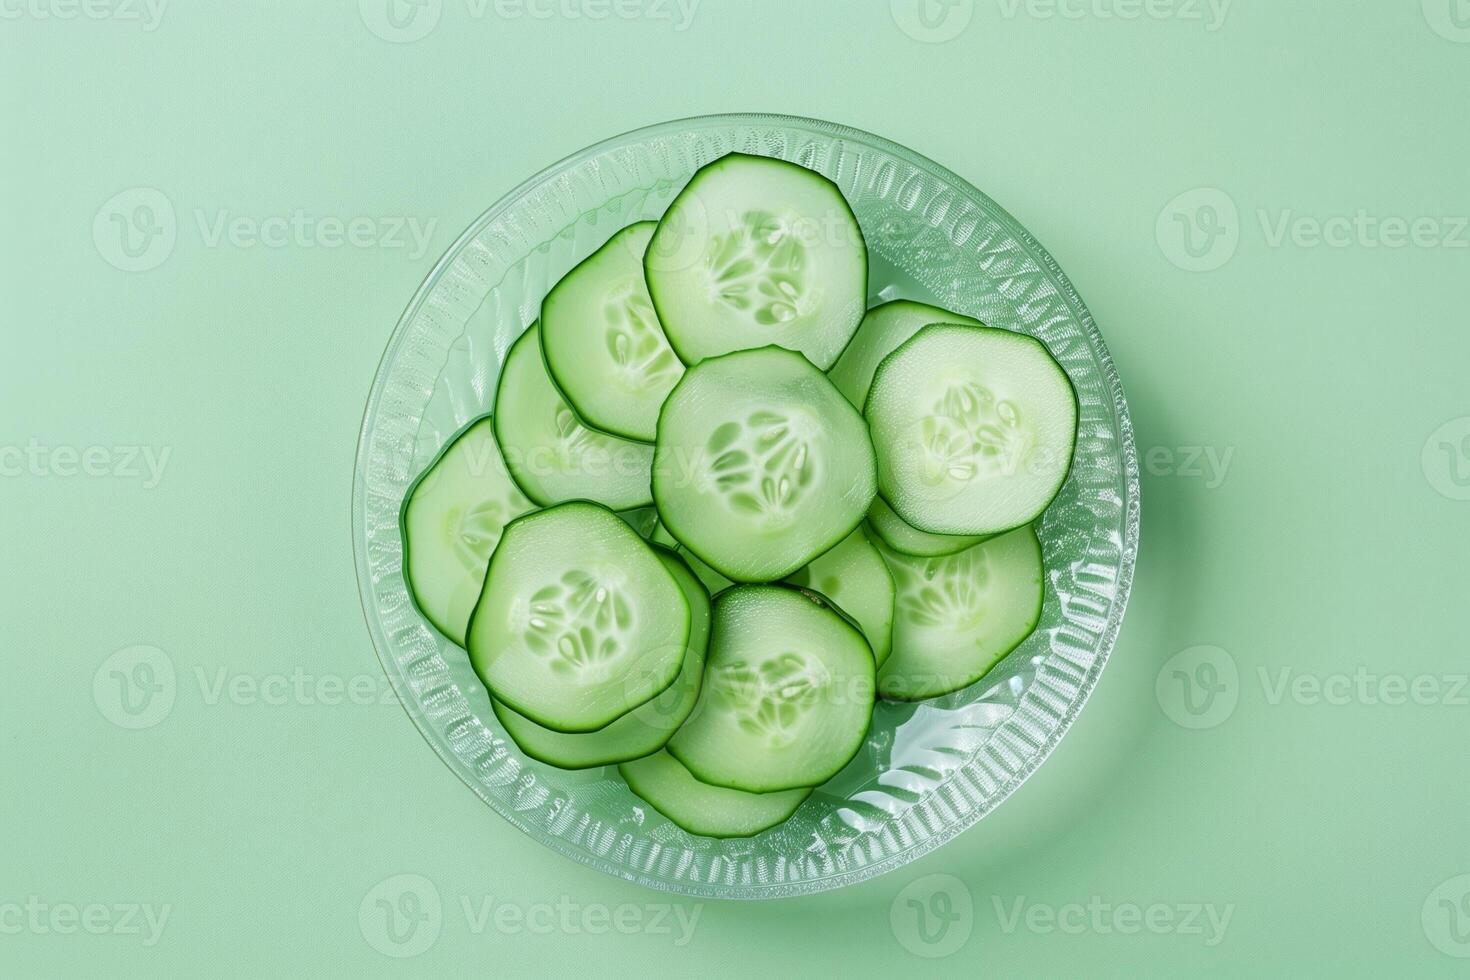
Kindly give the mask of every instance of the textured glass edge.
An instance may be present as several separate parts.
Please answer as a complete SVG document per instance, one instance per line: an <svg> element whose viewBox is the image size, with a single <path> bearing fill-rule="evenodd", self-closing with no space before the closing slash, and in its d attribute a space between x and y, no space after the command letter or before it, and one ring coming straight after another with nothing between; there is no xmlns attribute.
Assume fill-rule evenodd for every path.
<svg viewBox="0 0 1470 980"><path fill-rule="evenodd" d="M477 794L516 827L575 860L653 888L706 897L759 898L808 893L838 887L881 874L930 851L972 825L1011 794L1051 752L1087 700L1111 652L1127 605L1136 557L1139 523L1138 465L1131 424L1120 381L1090 313L1053 259L1018 222L981 192L946 169L885 139L831 123L774 115L728 115L673 121L614 137L572 155L527 180L480 216L438 262L410 303L380 361L365 413L354 477L354 549L365 615L380 660L397 688L418 692L418 698L400 698L407 712L439 755ZM387 380L382 369L397 353L434 289L445 289L447 277L463 277L467 288L492 284L497 257L476 240L491 223L545 181L581 161L640 138L681 131L734 125L804 128L866 144L943 180L952 190L979 203L986 216L1014 238L1065 303L1083 334L1112 402L1112 435L1122 455L1122 537L1108 615L1097 635L1094 654L1080 679L1063 676L1043 662L1020 702L974 758L982 773L957 768L931 796L904 813L920 824L940 809L952 811L909 845L878 860L828 876L762 884L736 884L720 881L665 881L642 874L630 866L589 854L521 818L517 809L502 805L440 740L422 705L447 693L446 678L432 671L414 682L385 651L388 640L369 607L371 575L364 536L367 501L366 460L371 452L369 422L382 402ZM460 730L460 738L489 745L484 755L496 759L493 733ZM1043 690L1054 691L1062 712L1042 698Z"/></svg>

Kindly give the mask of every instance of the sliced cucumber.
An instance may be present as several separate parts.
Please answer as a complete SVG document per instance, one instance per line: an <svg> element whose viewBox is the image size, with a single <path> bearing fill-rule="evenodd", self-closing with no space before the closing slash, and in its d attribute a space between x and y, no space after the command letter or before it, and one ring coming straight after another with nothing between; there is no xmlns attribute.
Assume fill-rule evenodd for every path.
<svg viewBox="0 0 1470 980"><path fill-rule="evenodd" d="M733 351L776 345L798 351L823 370L830 366L847 345L864 313L868 254L858 222L837 186L825 177L799 165L771 158L732 153L702 167L672 202L654 234L644 260L650 295L670 344L687 365Z"/></svg>
<svg viewBox="0 0 1470 980"><path fill-rule="evenodd" d="M491 416L481 416L457 431L407 491L400 519L403 548L403 563L409 594L416 607L434 627L460 647L465 644L465 628L482 587L489 559L507 522L535 508L511 480L495 438Z"/></svg>
<svg viewBox="0 0 1470 980"><path fill-rule="evenodd" d="M839 772L860 748L870 724L874 700L874 661L870 646L856 627L817 595L783 586L750 585L731 588L716 599L705 681L692 715L668 743L668 750L702 782L758 794L818 785Z"/></svg>
<svg viewBox="0 0 1470 980"><path fill-rule="evenodd" d="M655 754L621 765L619 771L632 791L674 823L691 834L718 838L749 837L787 820L812 793L811 787L761 794L714 786L700 782L676 759L665 750Z"/></svg>
<svg viewBox="0 0 1470 980"><path fill-rule="evenodd" d="M955 323L982 326L981 321L930 305L906 300L894 300L868 310L851 342L827 374L835 386L859 410L863 409L876 368L886 356L925 326L937 322Z"/></svg>
<svg viewBox="0 0 1470 980"><path fill-rule="evenodd" d="M896 700L922 700L962 689L980 679L1033 632L1041 614L1043 590L1041 549L1033 529L1027 525L948 557L922 559L900 554L879 546L898 584L892 654L879 673L878 690L883 697Z"/></svg>
<svg viewBox="0 0 1470 980"><path fill-rule="evenodd" d="M501 375L495 401L494 429L513 479L529 499L544 507L575 499L593 500L616 510L628 510L652 503L649 481L653 447L587 429L559 394L548 373L541 352L539 323L533 323L510 348Z"/></svg>
<svg viewBox="0 0 1470 980"><path fill-rule="evenodd" d="M819 592L853 618L868 641L879 667L890 655L895 595L894 580L878 550L859 527L840 543L789 577L786 581Z"/></svg>
<svg viewBox="0 0 1470 980"><path fill-rule="evenodd" d="M862 519L874 496L874 454L862 417L803 356L774 346L713 357L688 370L665 404L659 421L653 484L662 523L680 543L725 577L746 582L772 581L792 573L846 537Z"/></svg>
<svg viewBox="0 0 1470 980"><path fill-rule="evenodd" d="M559 281L542 302L541 341L550 375L567 402L587 426L628 439L653 442L660 407L685 369L663 334L644 282L643 257L656 223L648 220L625 227Z"/></svg>
<svg viewBox="0 0 1470 980"><path fill-rule="evenodd" d="M664 527L661 521L656 520L652 532L647 538L655 544L678 550L678 542ZM656 507L653 512L656 514Z"/></svg>
<svg viewBox="0 0 1470 980"><path fill-rule="evenodd" d="M678 582L691 609L691 625L688 646L679 675L671 687L597 731L583 734L564 734L537 724L502 703L492 702L496 714L509 735L529 757L566 769L583 769L637 759L661 749L688 716L695 703L702 679L710 627L710 599L703 586L680 558L668 551L656 550L659 557Z"/></svg>
<svg viewBox="0 0 1470 980"><path fill-rule="evenodd" d="M997 533L1031 522L1052 502L1067 477L1076 439L1078 410L1076 395L1068 377L1040 341L1021 334L983 327L938 324L925 327L891 353L878 367L865 409L878 459L879 491L898 516L915 528L935 534L976 535Z"/></svg>
<svg viewBox="0 0 1470 980"><path fill-rule="evenodd" d="M868 523L878 538L892 550L905 554L922 557L937 557L957 553L988 539L988 535L972 536L937 535L914 528L897 515L881 496L874 499L868 514Z"/></svg>
<svg viewBox="0 0 1470 980"><path fill-rule="evenodd" d="M484 587L466 632L471 663L492 696L536 723L559 732L595 732L669 687L680 673L691 631L692 612L682 587L653 549L625 522L600 505L578 501L523 516L507 526L489 564Z"/></svg>

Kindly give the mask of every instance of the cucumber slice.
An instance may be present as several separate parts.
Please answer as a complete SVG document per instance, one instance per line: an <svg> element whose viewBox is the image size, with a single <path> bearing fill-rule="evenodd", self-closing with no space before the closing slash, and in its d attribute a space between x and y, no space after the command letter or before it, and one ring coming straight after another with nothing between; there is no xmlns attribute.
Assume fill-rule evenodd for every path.
<svg viewBox="0 0 1470 980"><path fill-rule="evenodd" d="M880 667L890 655L895 595L894 580L879 552L860 527L840 543L789 577L787 582L819 592L854 619L872 649L876 663Z"/></svg>
<svg viewBox="0 0 1470 980"><path fill-rule="evenodd" d="M654 448L645 444L618 438L586 428L559 394L545 367L539 339L539 323L533 323L510 348L501 375L495 401L494 429L512 477L527 497L544 508L575 498L596 501L614 510L629 510L653 503L648 483Z"/></svg>
<svg viewBox="0 0 1470 980"><path fill-rule="evenodd" d="M842 540L860 523L875 493L873 448L862 418L815 367L800 355L774 346L713 357L688 370L665 404L659 422L653 481L655 500L664 526L680 543L721 574L736 581L764 582L787 576Z"/></svg>
<svg viewBox="0 0 1470 980"><path fill-rule="evenodd" d="M469 422L454 435L408 489L400 515L404 569L410 598L423 616L445 636L461 647L465 644L465 628L483 585L487 564L507 522L535 508L511 480L495 438L491 416L483 416Z"/></svg>
<svg viewBox="0 0 1470 980"><path fill-rule="evenodd" d="M819 785L840 771L860 749L872 719L875 667L871 649L859 630L818 595L784 586L750 584L729 589L715 600L705 682L691 717L668 743L668 750L702 782L758 794Z"/></svg>
<svg viewBox="0 0 1470 980"><path fill-rule="evenodd" d="M957 553L988 539L988 535L971 536L941 535L932 534L915 528L903 521L880 496L875 499L869 510L868 523L879 539L891 549L900 553L922 557L937 557Z"/></svg>
<svg viewBox="0 0 1470 980"><path fill-rule="evenodd" d="M1041 549L1033 528L1027 525L948 557L922 559L903 555L879 546L897 582L893 652L878 675L878 693L892 700L923 700L963 689L981 678L1034 631L1041 613L1043 590Z"/></svg>
<svg viewBox="0 0 1470 980"><path fill-rule="evenodd" d="M907 300L894 300L868 310L851 342L828 372L829 379L858 410L863 409L876 368L886 356L925 326L938 322L955 323L982 326L981 321L926 304Z"/></svg>
<svg viewBox="0 0 1470 980"><path fill-rule="evenodd" d="M540 726L502 703L491 701L497 718L522 751L531 758L566 769L581 769L618 763L646 756L661 749L692 711L701 684L709 634L710 602L707 592L683 561L671 552L656 549L657 555L678 582L691 610L691 625L688 646L678 678L668 689L594 733L566 734Z"/></svg>
<svg viewBox="0 0 1470 980"><path fill-rule="evenodd" d="M1078 410L1076 394L1065 372L1038 339L1004 330L938 323L924 328L890 354L879 366L865 408L878 460L880 493L901 519L921 530L936 534L973 535L998 533L1031 522L1052 502L1067 477L1076 439Z"/></svg>
<svg viewBox="0 0 1470 980"><path fill-rule="evenodd" d="M761 794L714 786L700 782L667 751L661 752L621 765L619 771L632 791L655 809L688 833L715 838L749 837L787 820L812 793L811 787Z"/></svg>
<svg viewBox="0 0 1470 980"><path fill-rule="evenodd" d="M534 722L558 732L591 732L602 728L669 687L681 671L691 631L692 612L682 587L654 550L615 514L596 504L576 501L524 516L509 524L490 560L485 585L468 626L468 651L474 669L493 697Z"/></svg>
<svg viewBox="0 0 1470 980"><path fill-rule="evenodd" d="M585 425L625 439L653 442L660 407L685 369L663 334L644 283L643 256L656 224L648 220L625 227L559 281L542 302L541 341L548 370L559 391Z"/></svg>
<svg viewBox="0 0 1470 980"><path fill-rule="evenodd" d="M678 550L678 543L668 531L664 527L661 521L656 521L651 534L648 538L653 543L672 549ZM653 512L656 514L656 507Z"/></svg>
<svg viewBox="0 0 1470 980"><path fill-rule="evenodd" d="M867 251L858 222L837 186L825 177L797 164L734 152L702 167L672 202L654 234L644 260L649 292L669 342L686 365L733 351L776 345L800 352L821 369L829 367L848 344L864 312L867 281Z"/></svg>

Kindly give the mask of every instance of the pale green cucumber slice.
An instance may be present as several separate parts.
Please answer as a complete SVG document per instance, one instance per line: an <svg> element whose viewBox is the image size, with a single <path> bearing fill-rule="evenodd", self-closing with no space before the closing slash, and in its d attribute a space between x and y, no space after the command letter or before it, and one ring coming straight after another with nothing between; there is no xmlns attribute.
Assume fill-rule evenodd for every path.
<svg viewBox="0 0 1470 980"><path fill-rule="evenodd" d="M491 416L483 416L468 423L456 432L408 489L400 515L404 570L410 597L423 616L455 645L464 646L465 628L482 587L488 562L507 522L535 508L512 481L495 439Z"/></svg>
<svg viewBox="0 0 1470 980"><path fill-rule="evenodd" d="M1042 513L1059 492L1070 467L1077 432L1078 404L1068 376L1039 340L1007 330L938 323L924 328L890 354L879 366L864 409L878 459L879 492L900 518L915 528L935 534L970 535L995 534L1030 522Z"/></svg>
<svg viewBox="0 0 1470 980"><path fill-rule="evenodd" d="M894 580L878 550L860 527L839 544L787 578L788 582L820 593L845 612L855 621L866 637L879 667L890 655L895 595Z"/></svg>
<svg viewBox="0 0 1470 980"><path fill-rule="evenodd" d="M861 411L863 407L877 367L886 356L925 326L937 322L955 323L982 326L981 321L926 304L907 300L894 300L868 309L851 342L828 372L829 378L842 394Z"/></svg>
<svg viewBox="0 0 1470 980"><path fill-rule="evenodd" d="M669 687L680 673L691 633L691 609L680 583L654 550L631 527L606 508L588 502L571 502L521 517L507 526L489 564L485 584L467 630L469 660L492 696L534 722L559 732L589 732L599 730Z"/></svg>
<svg viewBox="0 0 1470 980"><path fill-rule="evenodd" d="M656 810L688 833L715 838L750 837L787 820L813 792L809 787L761 794L714 786L700 782L676 759L664 750L643 758L622 764L618 769L631 790Z"/></svg>
<svg viewBox="0 0 1470 980"><path fill-rule="evenodd" d="M679 675L672 685L649 701L628 712L598 731L582 734L564 734L537 724L502 703L492 702L497 718L522 751L531 758L566 769L581 769L618 763L646 756L661 749L688 716L694 706L702 680L710 626L710 601L707 592L683 561L671 552L658 549L656 553L678 582L691 609L691 625L688 646Z"/></svg>
<svg viewBox="0 0 1470 980"><path fill-rule="evenodd" d="M651 298L670 344L687 365L733 351L776 345L800 352L821 369L829 367L848 344L865 310L868 254L858 222L837 186L825 177L795 163L734 152L702 167L673 201L660 221L645 256L645 272Z"/></svg>
<svg viewBox="0 0 1470 980"><path fill-rule="evenodd" d="M875 499L868 512L868 524L880 540L891 549L900 553L923 557L937 557L957 553L986 540L989 535L971 536L937 535L922 531L906 524L879 495Z"/></svg>
<svg viewBox="0 0 1470 980"><path fill-rule="evenodd" d="M601 433L584 426L556 389L546 369L541 350L538 323L534 323L512 345L503 366L495 401L494 429L512 477L528 498L544 507L575 499L593 500L617 511L651 505L650 474L654 447Z"/></svg>
<svg viewBox="0 0 1470 980"><path fill-rule="evenodd" d="M840 771L860 749L872 720L875 666L871 648L857 627L817 595L782 585L746 585L729 589L716 598L705 680L693 713L668 744L668 749L699 781L758 794L819 785Z"/></svg>
<svg viewBox="0 0 1470 980"><path fill-rule="evenodd" d="M685 369L665 338L644 283L643 256L656 224L645 220L622 229L557 283L542 302L541 341L550 376L584 425L627 439L653 442L660 407Z"/></svg>
<svg viewBox="0 0 1470 980"><path fill-rule="evenodd" d="M892 700L919 700L936 697L970 686L985 675L1034 631L1042 610L1043 570L1040 544L1031 526L1025 526L948 557L922 558L900 555L879 545L897 584L892 654L878 674L879 695Z"/></svg>
<svg viewBox="0 0 1470 980"><path fill-rule="evenodd" d="M775 581L795 571L842 540L860 523L874 496L873 448L862 418L815 367L800 355L774 346L713 357L689 369L666 403L660 418L653 479L654 494L662 523L675 539L709 566L732 580L750 582Z"/></svg>

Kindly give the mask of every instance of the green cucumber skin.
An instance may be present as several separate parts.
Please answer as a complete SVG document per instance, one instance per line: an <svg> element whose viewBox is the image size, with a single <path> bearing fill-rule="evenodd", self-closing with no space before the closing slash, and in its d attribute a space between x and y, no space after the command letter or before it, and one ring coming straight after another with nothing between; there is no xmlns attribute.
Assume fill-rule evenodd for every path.
<svg viewBox="0 0 1470 980"><path fill-rule="evenodd" d="M895 552L914 557L943 557L957 553L989 539L992 535L970 536L934 535L917 529L905 523L880 496L869 509L866 526L871 533L870 537ZM896 540L897 532L885 534L885 520L876 516L880 508L890 515L885 519L899 523L903 527L904 540ZM922 545L916 542L921 537Z"/></svg>
<svg viewBox="0 0 1470 980"><path fill-rule="evenodd" d="M682 655L670 679L647 697L629 705L619 712L594 723L583 725L570 725L559 723L521 705L495 691L485 680L478 665L474 649L467 649L476 674L493 699L497 699L529 720L554 732L565 734L586 734L600 730L630 711L635 710L662 694L676 682L682 669ZM550 511L569 506L590 506L606 512L626 524L618 514L599 502L586 500L572 500L520 516L506 525L501 538L502 543L513 527L525 521L542 516ZM665 574L683 600L686 625L686 637L692 614L687 605L687 598L673 573L664 568ZM473 636L475 623L482 604L477 602L466 628L467 643ZM487 566L486 583L490 581L500 549L498 545Z"/></svg>
<svg viewBox="0 0 1470 980"><path fill-rule="evenodd" d="M863 298L867 296L870 272L866 239L856 215L839 186L825 175L796 163L778 158L732 151L704 164L694 173L669 206L670 211L678 199L696 185L702 175L719 165L746 159L778 164L801 170L806 177L827 184L846 210L862 257L862 282L856 293L858 301L852 326L848 333L847 340L831 359L833 364L850 343L857 330L865 311L862 307ZM660 309L659 291L656 286L657 274L650 275L649 255L654 253L659 237L657 229L644 258L645 279L653 305L661 323L667 323L667 298ZM682 350L674 332L665 328L665 335L675 353L686 366L693 366L706 358L696 358L687 350ZM725 353L738 353L737 349ZM817 365L819 370L826 369Z"/></svg>
<svg viewBox="0 0 1470 980"><path fill-rule="evenodd" d="M990 539L1035 523L1059 496L1070 478L1076 455L1076 444L1080 433L1081 413L1079 397L1070 376L1043 341L1031 335L987 325L973 328L1001 333L1031 341L1052 361L1060 378L1064 380L1072 401L1074 422L1072 441L1072 452L1068 454L1062 476L1051 496L1029 518L998 528L989 528L974 532L975 536ZM892 512L917 530L940 536L957 536L952 533L910 520L898 511L889 495L883 492L881 479L877 494ZM920 331L885 357L874 372L874 384L885 366L918 340L924 331ZM866 420L872 401L872 387L862 409ZM928 326L971 326L967 324L936 323Z"/></svg>
<svg viewBox="0 0 1470 980"><path fill-rule="evenodd" d="M861 412L874 376L883 359L925 325L938 322L975 326L987 326L981 320L930 304L911 300L895 299L878 304L868 309L848 345L827 372L836 387ZM869 325L871 319L888 314L900 314L909 311L917 317L925 317L918 327L875 362L870 370L862 371L859 345L865 342L864 327Z"/></svg>
<svg viewBox="0 0 1470 980"><path fill-rule="evenodd" d="M866 638L874 655L875 665L880 668L891 653L896 586L891 571L882 557L882 552L874 545L865 523L831 549L786 579L788 583L818 594L838 612L846 617ZM871 554L888 582L889 596L886 615L885 632L877 636L872 635L855 609L845 609L839 601L821 588L821 584L812 580L811 567L833 551L844 547L854 536L860 536L863 543Z"/></svg>

